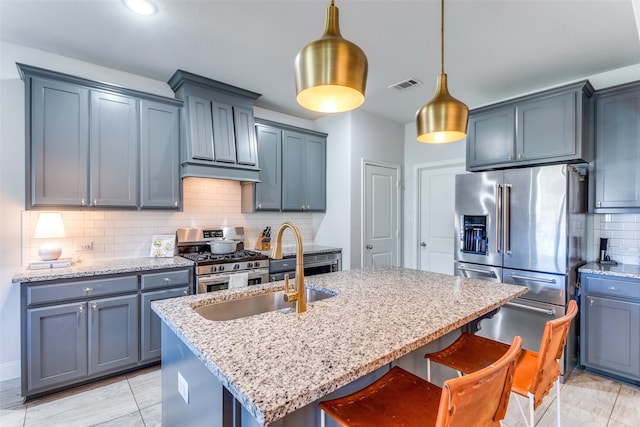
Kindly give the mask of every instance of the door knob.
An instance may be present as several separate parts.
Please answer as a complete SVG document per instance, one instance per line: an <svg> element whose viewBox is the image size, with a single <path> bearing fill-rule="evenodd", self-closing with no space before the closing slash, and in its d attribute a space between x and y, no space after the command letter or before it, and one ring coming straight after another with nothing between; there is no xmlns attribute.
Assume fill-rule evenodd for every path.
<svg viewBox="0 0 640 427"><path fill-rule="evenodd" d="M420 246L422 247L426 247L427 246L425 242L420 242Z"/></svg>
<svg viewBox="0 0 640 427"><path fill-rule="evenodd" d="M373 246L369 244L367 244L366 247L366 249L370 250L373 249Z"/></svg>

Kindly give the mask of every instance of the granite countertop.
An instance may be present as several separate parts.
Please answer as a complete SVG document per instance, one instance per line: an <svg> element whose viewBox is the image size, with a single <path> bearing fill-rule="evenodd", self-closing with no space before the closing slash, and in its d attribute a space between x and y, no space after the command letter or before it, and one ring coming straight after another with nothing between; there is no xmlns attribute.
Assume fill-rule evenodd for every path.
<svg viewBox="0 0 640 427"><path fill-rule="evenodd" d="M310 243L308 244L303 244L303 255L313 255L323 253L342 252L342 248L320 245ZM292 257L296 255L296 245L282 245L282 251L283 257ZM271 256L271 250L267 251L257 251L265 255ZM272 249L274 246L272 243Z"/></svg>
<svg viewBox="0 0 640 427"><path fill-rule="evenodd" d="M208 369L260 423L268 424L387 364L468 323L526 292L525 287L393 267L379 267L372 269L356 269L308 277L307 287L324 289L337 294L333 297L309 303L307 313L296 314L289 309L223 322L207 321L192 309L215 302L284 289L282 281L238 289L152 302L153 309L204 364Z"/></svg>
<svg viewBox="0 0 640 427"><path fill-rule="evenodd" d="M584 265L579 268L579 272L584 273L589 273L607 275L630 278L640 279L640 265L622 264L613 265L601 264L597 262L593 262Z"/></svg>
<svg viewBox="0 0 640 427"><path fill-rule="evenodd" d="M20 283L35 282L62 279L79 278L111 274L135 272L150 270L170 268L189 267L193 266L193 262L181 257L176 256L169 258L132 258L105 260L90 262L82 262L74 264L66 268L57 268L39 269L33 270L26 267L21 268L12 279L12 283Z"/></svg>

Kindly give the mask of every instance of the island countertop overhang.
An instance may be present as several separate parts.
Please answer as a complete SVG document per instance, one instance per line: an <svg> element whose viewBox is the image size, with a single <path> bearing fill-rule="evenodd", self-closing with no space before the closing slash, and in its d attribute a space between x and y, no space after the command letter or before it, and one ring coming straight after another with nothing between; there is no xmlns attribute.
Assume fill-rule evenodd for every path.
<svg viewBox="0 0 640 427"><path fill-rule="evenodd" d="M288 310L268 313L225 322L207 321L194 311L193 307L248 295L275 291L283 288L283 281L238 290L217 292L155 302L154 309L161 318L203 363L207 368L260 423L268 424L302 407L400 357L460 327L526 293L525 287L457 277L408 269L391 267L346 271L307 278L307 284L335 292L335 297L311 303L306 313L296 314Z"/></svg>

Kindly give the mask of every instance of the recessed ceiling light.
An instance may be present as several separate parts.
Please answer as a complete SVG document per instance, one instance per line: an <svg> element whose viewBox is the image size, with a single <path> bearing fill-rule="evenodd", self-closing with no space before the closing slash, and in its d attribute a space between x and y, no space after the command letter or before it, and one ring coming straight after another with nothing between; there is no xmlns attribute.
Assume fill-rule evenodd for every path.
<svg viewBox="0 0 640 427"><path fill-rule="evenodd" d="M149 1L145 0L122 0L123 4L136 13L143 15L151 15L157 12L157 8L154 4Z"/></svg>

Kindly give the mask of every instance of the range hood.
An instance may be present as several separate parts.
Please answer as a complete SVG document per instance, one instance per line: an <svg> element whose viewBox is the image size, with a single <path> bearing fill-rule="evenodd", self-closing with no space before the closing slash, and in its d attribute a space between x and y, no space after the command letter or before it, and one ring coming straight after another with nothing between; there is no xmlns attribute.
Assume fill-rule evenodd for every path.
<svg viewBox="0 0 640 427"><path fill-rule="evenodd" d="M184 109L181 118L182 127L181 150L181 163L180 174L182 178L187 177L212 178L248 182L260 182L253 104L260 94L182 70L177 70L168 82L176 97L184 101Z"/></svg>

